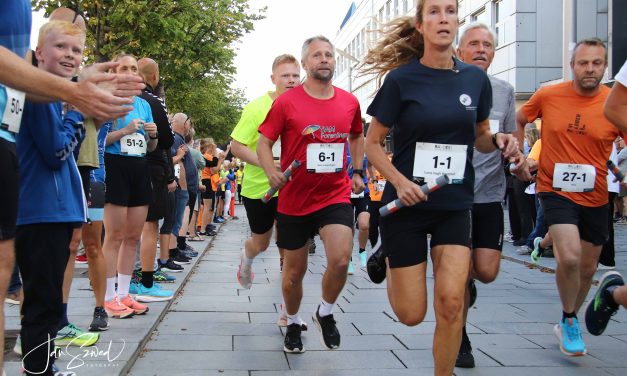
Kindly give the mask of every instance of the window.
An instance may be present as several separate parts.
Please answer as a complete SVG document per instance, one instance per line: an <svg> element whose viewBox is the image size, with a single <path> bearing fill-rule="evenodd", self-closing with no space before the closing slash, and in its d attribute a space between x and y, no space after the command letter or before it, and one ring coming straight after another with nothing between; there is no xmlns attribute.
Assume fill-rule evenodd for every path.
<svg viewBox="0 0 627 376"><path fill-rule="evenodd" d="M508 36L506 34L505 21L510 15L511 11L508 7L509 1L493 0L494 28L496 36L496 47L507 43Z"/></svg>
<svg viewBox="0 0 627 376"><path fill-rule="evenodd" d="M486 14L485 8L481 8L480 10L472 14L472 21L483 23L489 26L490 26L490 21L489 23L487 12Z"/></svg>
<svg viewBox="0 0 627 376"><path fill-rule="evenodd" d="M385 22L389 22L392 18L391 14L392 10L392 0L388 0L385 5Z"/></svg>
<svg viewBox="0 0 627 376"><path fill-rule="evenodd" d="M402 14L406 15L409 11L409 0L403 0L403 12Z"/></svg>
<svg viewBox="0 0 627 376"><path fill-rule="evenodd" d="M384 7L380 7L382 8L379 10L378 22L380 23L384 23L385 22L384 15Z"/></svg>

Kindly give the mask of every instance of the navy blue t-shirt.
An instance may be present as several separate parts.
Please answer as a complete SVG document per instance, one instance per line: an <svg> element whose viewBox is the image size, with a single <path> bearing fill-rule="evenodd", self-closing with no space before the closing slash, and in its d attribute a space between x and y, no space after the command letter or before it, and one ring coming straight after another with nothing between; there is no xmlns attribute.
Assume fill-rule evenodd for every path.
<svg viewBox="0 0 627 376"><path fill-rule="evenodd" d="M417 58L409 63L389 72L384 82L367 111L372 116L385 126L394 128L392 134L394 145L393 165L408 179L413 180L414 159L417 142L459 145L466 145L466 159L463 182L459 184L451 184L430 194L428 201L415 206L415 210L455 210L470 209L473 203L474 173L472 163L476 124L488 118L492 104L492 92L490 82L485 72L476 67L454 59L455 67L451 70L435 69L423 66ZM386 203L398 198L392 184L386 184L381 202Z"/></svg>

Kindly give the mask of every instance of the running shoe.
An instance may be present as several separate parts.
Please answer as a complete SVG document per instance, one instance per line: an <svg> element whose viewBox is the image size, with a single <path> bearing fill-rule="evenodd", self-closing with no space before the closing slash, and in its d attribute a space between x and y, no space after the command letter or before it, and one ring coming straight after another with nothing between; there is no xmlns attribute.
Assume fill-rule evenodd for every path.
<svg viewBox="0 0 627 376"><path fill-rule="evenodd" d="M287 314L284 308L282 303L280 306L280 312L279 317L277 321L277 326L281 327L285 327L289 326L287 324L288 320L287 318ZM308 329L307 323L305 322L301 319L301 331L307 331Z"/></svg>
<svg viewBox="0 0 627 376"><path fill-rule="evenodd" d="M131 282L129 286L129 294L135 295L138 294L139 290L138 285L142 284L140 283L142 282L132 281Z"/></svg>
<svg viewBox="0 0 627 376"><path fill-rule="evenodd" d="M188 245L187 244L185 250L179 250L183 255L189 258L197 257L200 254L195 249Z"/></svg>
<svg viewBox="0 0 627 376"><path fill-rule="evenodd" d="M530 255L532 251L527 245L521 245L516 251L517 254L520 255Z"/></svg>
<svg viewBox="0 0 627 376"><path fill-rule="evenodd" d="M75 258L75 262L78 264L86 264L88 261L86 253L81 255L77 255Z"/></svg>
<svg viewBox="0 0 627 376"><path fill-rule="evenodd" d="M191 263L191 258L189 258L184 255L177 248L176 252L171 252L170 256L175 264L182 265L186 265Z"/></svg>
<svg viewBox="0 0 627 376"><path fill-rule="evenodd" d="M284 352L289 353L301 353L305 352L301 337L301 326L295 323L287 326L286 333L284 341Z"/></svg>
<svg viewBox="0 0 627 376"><path fill-rule="evenodd" d="M541 247L541 245L540 244L543 238L541 237L536 237L533 242L533 250L530 255L531 261L534 264L538 262L540 258L544 256L545 249Z"/></svg>
<svg viewBox="0 0 627 376"><path fill-rule="evenodd" d="M317 327L320 332L320 341L323 346L328 349L333 350L339 348L340 344L340 335L338 330L336 326L336 322L332 314L322 317L319 314L319 305L312 317L313 320Z"/></svg>
<svg viewBox="0 0 627 376"><path fill-rule="evenodd" d="M586 354L586 348L582 338L581 332L577 318L567 318L566 321L562 320L554 326L554 332L560 343L560 349L563 354L570 356L581 356Z"/></svg>
<svg viewBox="0 0 627 376"><path fill-rule="evenodd" d="M102 307L95 307L92 321L89 328L90 331L104 331L109 329L108 316L104 308Z"/></svg>
<svg viewBox="0 0 627 376"><path fill-rule="evenodd" d="M134 315L134 311L132 309L121 303L119 297L116 297L110 301L105 301L104 307L106 312L110 317L117 318L123 318L130 317Z"/></svg>
<svg viewBox="0 0 627 376"><path fill-rule="evenodd" d="M359 253L360 263L361 267L366 267L367 265L367 253L364 251Z"/></svg>
<svg viewBox="0 0 627 376"><path fill-rule="evenodd" d="M354 267L352 261L349 261L349 263L347 273L349 275L353 275L354 273Z"/></svg>
<svg viewBox="0 0 627 376"><path fill-rule="evenodd" d="M181 272L185 269L183 267L175 263L174 262L170 257L165 263L162 263L159 259L158 264L159 270L161 270L169 272Z"/></svg>
<svg viewBox="0 0 627 376"><path fill-rule="evenodd" d="M615 270L616 268L616 266L614 265L606 265L599 263L598 262L597 270Z"/></svg>
<svg viewBox="0 0 627 376"><path fill-rule="evenodd" d="M455 367L464 368L475 368L475 362L474 357L472 353L472 347L469 339L465 330L463 330L462 335L462 339L456 361Z"/></svg>
<svg viewBox="0 0 627 376"><path fill-rule="evenodd" d="M605 273L601 278L598 288L593 297L588 304L585 315L585 320L586 326L590 334L597 336L603 333L610 319L617 311L619 307L613 300L607 288L611 286L621 286L625 284L622 277L617 271L611 271Z"/></svg>
<svg viewBox="0 0 627 376"><path fill-rule="evenodd" d="M171 276L163 271L163 270L160 269L155 271L153 275L154 279L155 282L164 283L174 283L177 277Z"/></svg>
<svg viewBox="0 0 627 376"><path fill-rule="evenodd" d="M58 331L54 340L56 345L63 346L72 345L70 346L85 347L91 346L97 342L99 338L99 333L92 333L84 331L77 327L73 324L70 323Z"/></svg>
<svg viewBox="0 0 627 376"><path fill-rule="evenodd" d="M141 282L137 287L137 291L135 299L140 302L155 302L171 300L173 296L173 291L163 289L158 283L153 283L153 286L150 288L145 287Z"/></svg>
<svg viewBox="0 0 627 376"><path fill-rule="evenodd" d="M474 279L471 279L468 284L470 299L469 303L469 307L472 307L476 301L477 297L477 292L476 285Z"/></svg>
<svg viewBox="0 0 627 376"><path fill-rule="evenodd" d="M381 240L379 239L375 246L371 255L368 259L367 266L367 272L369 277L374 284L379 284L385 280L386 274L386 270L385 255L383 251L383 247L381 245Z"/></svg>
<svg viewBox="0 0 627 376"><path fill-rule="evenodd" d="M245 289L251 289L254 277L254 273L252 271L252 265L245 265L243 260L245 251L245 249L242 249L240 259L240 263L237 274L237 279L241 287Z"/></svg>
<svg viewBox="0 0 627 376"><path fill-rule="evenodd" d="M18 292L14 293L7 293L7 295L5 298L5 302L11 304L17 305L20 304L21 301L19 293L19 289Z"/></svg>
<svg viewBox="0 0 627 376"><path fill-rule="evenodd" d="M120 299L120 303L121 303L131 309L132 309L135 315L140 315L144 314L149 311L149 307L143 304L139 303L131 297L130 293L129 295L124 296L126 297Z"/></svg>

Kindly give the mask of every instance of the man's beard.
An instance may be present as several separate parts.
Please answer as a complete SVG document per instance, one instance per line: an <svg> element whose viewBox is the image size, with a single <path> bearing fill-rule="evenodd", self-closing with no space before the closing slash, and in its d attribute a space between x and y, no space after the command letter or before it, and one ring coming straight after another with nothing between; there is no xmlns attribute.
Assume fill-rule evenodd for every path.
<svg viewBox="0 0 627 376"><path fill-rule="evenodd" d="M326 75L321 74L316 70L312 70L310 73L310 75L314 78L323 82L329 82L332 80L334 72L333 70L330 70L330 74L328 76Z"/></svg>

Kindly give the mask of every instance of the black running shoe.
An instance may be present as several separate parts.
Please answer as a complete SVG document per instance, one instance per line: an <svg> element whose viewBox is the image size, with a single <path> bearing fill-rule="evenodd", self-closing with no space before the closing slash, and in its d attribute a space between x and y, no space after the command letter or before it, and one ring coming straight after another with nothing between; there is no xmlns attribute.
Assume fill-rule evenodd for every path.
<svg viewBox="0 0 627 376"><path fill-rule="evenodd" d="M477 297L477 291L474 279L471 279L468 284L470 299L469 303L469 307L472 307L476 301Z"/></svg>
<svg viewBox="0 0 627 376"><path fill-rule="evenodd" d="M368 259L366 268L369 277L374 284L379 284L385 280L386 274L386 270L385 255L383 251L383 247L381 245L381 239L376 244L371 255Z"/></svg>
<svg viewBox="0 0 627 376"><path fill-rule="evenodd" d="M286 334L284 341L284 352L289 353L301 353L305 352L301 337L301 325L294 323L287 326Z"/></svg>
<svg viewBox="0 0 627 376"><path fill-rule="evenodd" d="M585 318L586 326L590 334L597 336L602 334L606 328L610 318L618 311L618 306L613 300L607 288L611 286L621 286L625 284L622 277L617 271L609 271L602 276L597 290L594 296L590 301L586 309Z"/></svg>
<svg viewBox="0 0 627 376"><path fill-rule="evenodd" d="M308 253L311 254L315 254L316 248L315 240L311 239L308 241L310 242L309 244Z"/></svg>
<svg viewBox="0 0 627 376"><path fill-rule="evenodd" d="M472 349L471 344L466 332L465 327L462 333L462 339L459 352L458 353L456 361L455 366L461 368L474 368L475 364L474 357L472 353Z"/></svg>
<svg viewBox="0 0 627 376"><path fill-rule="evenodd" d="M165 263L162 263L159 259L158 263L159 269L168 272L180 272L184 270L185 269L181 266L175 263L174 262L170 257Z"/></svg>
<svg viewBox="0 0 627 376"><path fill-rule="evenodd" d="M174 263L181 265L190 264L191 262L191 258L185 257L179 249L172 249L174 250L170 250L170 257Z"/></svg>
<svg viewBox="0 0 627 376"><path fill-rule="evenodd" d="M95 307L93 315L93 319L88 330L93 332L98 331L104 331L109 329L108 316L104 308L105 307Z"/></svg>
<svg viewBox="0 0 627 376"><path fill-rule="evenodd" d="M336 323L332 314L323 317L319 316L319 306L318 308L312 317L313 320L320 332L320 341L322 345L328 349L333 350L339 348L340 344L340 335L335 324Z"/></svg>

